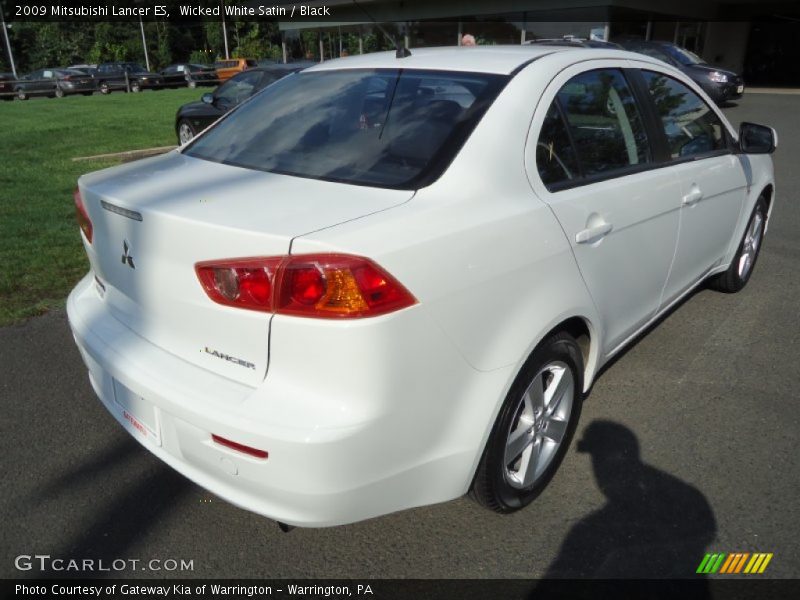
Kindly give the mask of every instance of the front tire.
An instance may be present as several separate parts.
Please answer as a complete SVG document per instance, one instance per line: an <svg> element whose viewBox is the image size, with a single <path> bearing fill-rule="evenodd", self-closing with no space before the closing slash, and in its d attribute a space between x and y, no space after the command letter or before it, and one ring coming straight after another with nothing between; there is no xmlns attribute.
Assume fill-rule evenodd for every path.
<svg viewBox="0 0 800 600"><path fill-rule="evenodd" d="M56 98L62 98L66 95L63 89L59 87L56 87L54 94Z"/></svg>
<svg viewBox="0 0 800 600"><path fill-rule="evenodd" d="M185 119L181 119L178 124L177 128L179 145L184 145L190 141L194 138L197 132L193 126L189 121Z"/></svg>
<svg viewBox="0 0 800 600"><path fill-rule="evenodd" d="M710 280L708 286L725 293L734 293L739 291L747 284L755 266L762 245L765 229L768 209L766 199L762 195L757 201L736 253L728 269Z"/></svg>
<svg viewBox="0 0 800 600"><path fill-rule="evenodd" d="M475 476L471 491L472 497L485 507L500 513L510 513L527 506L543 491L557 470L568 448L580 417L583 385L583 362L581 352L574 338L564 333L558 333L545 340L533 353L515 380L499 413Z"/></svg>
<svg viewBox="0 0 800 600"><path fill-rule="evenodd" d="M133 93L138 93L142 90L141 85L139 81L131 81L130 84L130 91Z"/></svg>
<svg viewBox="0 0 800 600"><path fill-rule="evenodd" d="M22 101L27 100L29 97L27 93L22 89L20 88L21 89L17 89L16 94L18 99Z"/></svg>
<svg viewBox="0 0 800 600"><path fill-rule="evenodd" d="M111 93L111 89L108 83L104 81L103 81L98 84L99 91L103 94L106 95Z"/></svg>

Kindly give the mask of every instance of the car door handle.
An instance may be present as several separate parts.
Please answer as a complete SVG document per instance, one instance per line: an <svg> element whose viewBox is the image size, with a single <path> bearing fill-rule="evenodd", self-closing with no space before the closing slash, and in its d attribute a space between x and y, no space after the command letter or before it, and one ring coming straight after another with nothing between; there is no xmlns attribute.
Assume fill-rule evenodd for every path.
<svg viewBox="0 0 800 600"><path fill-rule="evenodd" d="M602 223L602 224L587 228L577 233L575 237L576 243L586 243L606 235L612 231L613 225L609 223Z"/></svg>
<svg viewBox="0 0 800 600"><path fill-rule="evenodd" d="M703 194L701 190L695 185L690 192L683 197L682 202L683 205L688 206L692 205L696 203L703 198Z"/></svg>

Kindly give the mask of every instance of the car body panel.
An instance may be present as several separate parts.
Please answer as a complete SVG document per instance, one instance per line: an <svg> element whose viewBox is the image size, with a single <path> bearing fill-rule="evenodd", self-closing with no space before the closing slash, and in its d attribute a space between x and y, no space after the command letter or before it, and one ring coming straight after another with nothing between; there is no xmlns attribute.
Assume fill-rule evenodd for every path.
<svg viewBox="0 0 800 600"><path fill-rule="evenodd" d="M222 82L226 81L233 76L240 72L257 66L257 62L255 59L239 58L235 58L231 59L224 59L216 61L214 66L216 71L218 80Z"/></svg>
<svg viewBox="0 0 800 600"><path fill-rule="evenodd" d="M85 176L80 181L89 215L96 223L94 243L85 243L93 269L71 294L67 306L70 324L98 395L115 418L156 456L226 500L289 524L309 526L336 525L459 496L468 490L496 417L520 369L545 337L568 320L580 319L587 332L584 391L609 357L668 308L661 295L678 242L684 180L669 166L549 194L529 161L548 102L568 73L610 64L624 68L645 68L659 61L612 49L479 47L413 51L402 67L514 74L438 179L416 190L402 191L313 180L235 167L185 156L181 151ZM418 302L397 312L364 319L325 320L240 310L215 304L204 294L191 267L198 261L289 252L293 255L335 252L369 257L405 286ZM769 156L735 155L744 173L746 200L731 208L737 225L706 269L716 272L726 267L757 195L774 182ZM574 228L586 223L591 194L620 226L595 248L576 248ZM204 341L258 354L258 377L203 353ZM397 68L394 52L324 62L310 70ZM121 244L126 235L141 259L141 277L158 284L141 298L119 278L130 275ZM625 249L658 264L651 274L635 264L640 281L625 282L609 263L625 259ZM269 453L260 460L214 443L212 433ZM126 397L142 400L131 404L159 433L149 437L136 415L126 415ZM138 222L102 208L101 199L142 215ZM125 298L114 301L111 286L146 309L125 314ZM611 284L628 286L615 306ZM104 294L98 289L94 276L109 280ZM669 73L684 82L688 77L665 66ZM639 295L632 309L624 294Z"/></svg>
<svg viewBox="0 0 800 600"><path fill-rule="evenodd" d="M178 87L204 85L215 85L219 83L216 71L213 67L186 63L178 63L166 67L160 71L165 87Z"/></svg>
<svg viewBox="0 0 800 600"><path fill-rule="evenodd" d="M126 89L129 83L138 82L141 88L151 88L156 89L163 86L163 79L161 75L157 73L147 71L142 66L135 63L127 62L113 62L99 64L93 74L97 82L98 89L105 85L110 89Z"/></svg>
<svg viewBox="0 0 800 600"><path fill-rule="evenodd" d="M55 95L59 88L64 95L78 93L90 93L96 90L95 82L91 76L83 71L74 69L56 68L48 68L36 71L24 76L15 85L16 90L21 91L30 96L39 95Z"/></svg>
<svg viewBox="0 0 800 600"><path fill-rule="evenodd" d="M412 193L341 185L252 171L172 153L86 175L79 180L83 202L95 226L94 240L84 244L109 311L120 321L146 339L189 362L251 386L263 380L267 368L270 313L238 310L210 303L193 270L196 262L244 257L286 255L293 237L396 206L408 200ZM134 219L126 216L123 211L135 211Z"/></svg>

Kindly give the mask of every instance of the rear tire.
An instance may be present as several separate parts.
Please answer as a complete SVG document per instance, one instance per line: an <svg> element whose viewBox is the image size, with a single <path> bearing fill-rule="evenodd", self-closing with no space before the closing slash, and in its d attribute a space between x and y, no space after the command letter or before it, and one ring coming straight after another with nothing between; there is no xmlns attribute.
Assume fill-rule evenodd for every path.
<svg viewBox="0 0 800 600"><path fill-rule="evenodd" d="M763 241L767 217L767 201L762 195L757 201L735 255L728 269L724 272L709 280L709 287L725 293L735 293L741 290L747 284L755 266Z"/></svg>
<svg viewBox="0 0 800 600"><path fill-rule="evenodd" d="M100 81L98 85L98 88L101 93L102 94L106 95L111 93L111 89L108 83L104 81Z"/></svg>
<svg viewBox="0 0 800 600"><path fill-rule="evenodd" d="M23 101L28 99L29 95L22 89L17 89L16 91L16 95L19 100Z"/></svg>
<svg viewBox="0 0 800 600"><path fill-rule="evenodd" d="M581 352L574 338L563 332L552 336L540 344L517 376L498 415L474 478L470 494L478 503L495 512L510 513L527 506L543 491L557 470L568 448L580 417L583 385L583 362Z"/></svg>

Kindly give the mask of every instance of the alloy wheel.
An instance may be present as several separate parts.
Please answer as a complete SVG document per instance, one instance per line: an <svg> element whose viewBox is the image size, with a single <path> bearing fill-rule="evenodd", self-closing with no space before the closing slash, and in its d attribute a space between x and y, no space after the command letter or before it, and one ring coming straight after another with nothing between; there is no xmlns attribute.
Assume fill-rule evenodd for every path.
<svg viewBox="0 0 800 600"><path fill-rule="evenodd" d="M739 279L746 280L751 270L756 258L763 235L763 229L764 217L760 211L756 211L749 225L743 241L742 251L739 259L738 268Z"/></svg>
<svg viewBox="0 0 800 600"><path fill-rule="evenodd" d="M564 362L556 361L545 365L533 379L520 400L506 440L504 463L504 473L507 483L516 489L529 488L545 471L556 455L566 434L573 406L573 400L575 393L575 382L571 369Z"/></svg>

